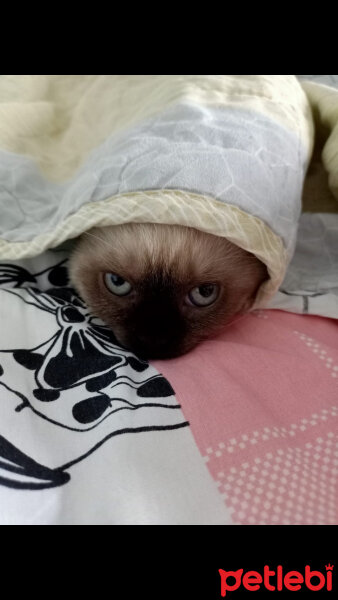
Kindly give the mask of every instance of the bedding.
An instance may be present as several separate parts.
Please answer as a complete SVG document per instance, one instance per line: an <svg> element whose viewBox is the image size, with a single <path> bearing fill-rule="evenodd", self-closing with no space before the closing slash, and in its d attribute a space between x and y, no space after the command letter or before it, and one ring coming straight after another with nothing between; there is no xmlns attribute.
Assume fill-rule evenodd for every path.
<svg viewBox="0 0 338 600"><path fill-rule="evenodd" d="M138 524L337 523L337 393L338 359L337 327L338 309L338 179L338 76L34 76L1 76L0 81L0 375L1 422L0 441L0 523L55 524L78 523ZM182 223L226 238L258 256L267 266L270 278L259 290L253 311L187 355L173 360L146 362L119 347L110 330L92 314L69 284L66 263L76 237L93 226L130 222Z"/></svg>

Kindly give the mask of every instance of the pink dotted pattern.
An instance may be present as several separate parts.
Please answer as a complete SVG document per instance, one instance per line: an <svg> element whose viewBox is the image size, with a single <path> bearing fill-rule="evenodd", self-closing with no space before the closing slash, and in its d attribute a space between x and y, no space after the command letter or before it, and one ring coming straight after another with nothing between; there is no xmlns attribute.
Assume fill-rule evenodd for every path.
<svg viewBox="0 0 338 600"><path fill-rule="evenodd" d="M309 347L314 354L317 354L319 359L323 360L326 368L330 369L330 373L332 377L337 378L338 376L338 361L335 362L334 358L331 356L329 356L327 350L322 347L317 341L303 333L297 331L293 331L299 338L299 339L305 343L307 347Z"/></svg>
<svg viewBox="0 0 338 600"><path fill-rule="evenodd" d="M157 361L156 365L171 382L185 414L190 423L197 445L234 522L240 524L338 524L338 321L317 317L295 315L278 311L261 311L251 314L228 327L217 337L205 343L188 355L171 361Z"/></svg>
<svg viewBox="0 0 338 600"><path fill-rule="evenodd" d="M229 467L226 462L218 462L214 460L210 466L218 488L236 521L248 524L336 524L338 520L337 492L338 456L338 440L333 432L329 432L325 438L316 438L313 443L308 442L302 447L292 447L280 448L273 452L267 452L250 460L237 463L239 465ZM210 462L211 452L205 458ZM222 466L223 470L217 471Z"/></svg>

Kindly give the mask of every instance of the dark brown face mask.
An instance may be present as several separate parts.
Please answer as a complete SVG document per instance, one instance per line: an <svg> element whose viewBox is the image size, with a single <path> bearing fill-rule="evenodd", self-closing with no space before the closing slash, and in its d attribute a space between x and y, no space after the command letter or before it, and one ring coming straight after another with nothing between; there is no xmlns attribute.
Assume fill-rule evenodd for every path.
<svg viewBox="0 0 338 600"><path fill-rule="evenodd" d="M143 358L169 358L179 355L182 351L184 341L186 333L186 328L184 320L175 307L166 303L158 310L153 310L153 303L149 304L144 300L132 314L128 320L128 326L129 332L127 338L127 345L138 355Z"/></svg>

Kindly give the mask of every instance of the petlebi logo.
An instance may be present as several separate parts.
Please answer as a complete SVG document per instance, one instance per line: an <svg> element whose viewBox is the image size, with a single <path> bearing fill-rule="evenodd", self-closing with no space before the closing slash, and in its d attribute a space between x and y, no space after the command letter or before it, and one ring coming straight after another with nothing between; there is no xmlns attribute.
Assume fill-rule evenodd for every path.
<svg viewBox="0 0 338 600"><path fill-rule="evenodd" d="M285 571L281 565L271 570L269 565L265 565L262 572L252 570L244 572L244 569L239 569L235 571L227 571L219 568L221 591L221 596L226 597L231 592L244 588L249 591L256 591L264 588L269 591L298 591L306 588L311 591L332 591L332 572L335 565L328 563L322 571L316 570L312 570L310 566L306 565L303 571L299 571L295 570Z"/></svg>

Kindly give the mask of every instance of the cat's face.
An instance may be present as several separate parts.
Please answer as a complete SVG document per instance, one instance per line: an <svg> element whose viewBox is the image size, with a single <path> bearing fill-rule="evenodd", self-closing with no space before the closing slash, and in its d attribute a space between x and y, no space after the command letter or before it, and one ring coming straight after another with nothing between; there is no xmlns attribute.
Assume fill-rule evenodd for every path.
<svg viewBox="0 0 338 600"><path fill-rule="evenodd" d="M93 313L110 326L119 342L139 356L146 358L169 358L183 354L217 331L237 314L246 312L251 306L260 285L268 277L266 267L257 258L226 240L188 227L151 224L125 224L125 225L96 228L82 236L70 260L70 274L72 282Z"/></svg>

